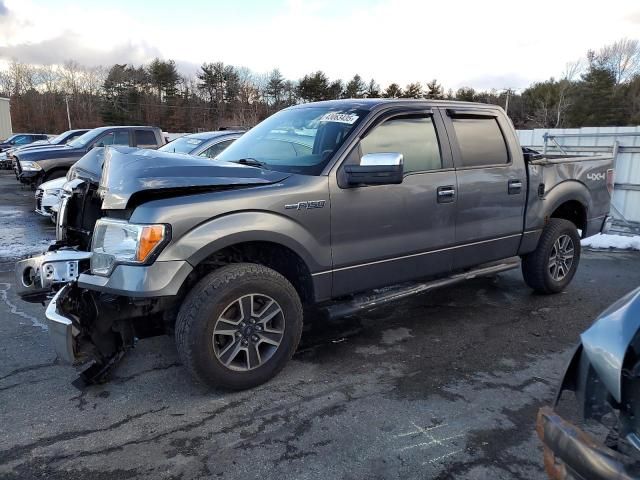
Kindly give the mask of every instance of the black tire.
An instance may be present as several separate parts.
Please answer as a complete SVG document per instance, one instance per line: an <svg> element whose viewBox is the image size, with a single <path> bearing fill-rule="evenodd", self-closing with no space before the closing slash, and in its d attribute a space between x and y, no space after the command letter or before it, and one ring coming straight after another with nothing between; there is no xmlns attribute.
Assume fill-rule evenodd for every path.
<svg viewBox="0 0 640 480"><path fill-rule="evenodd" d="M522 257L522 270L524 279L527 285L539 293L546 294L552 294L562 292L571 281L578 267L581 252L580 241L576 226L572 222L562 219L552 218L548 222L543 231L537 247L535 251ZM551 270L550 262L554 251L554 245L566 237L570 237L573 247L573 256L567 272L560 278L554 278L556 271Z"/></svg>
<svg viewBox="0 0 640 480"><path fill-rule="evenodd" d="M199 281L187 295L178 313L175 329L175 336L178 353L182 362L196 380L208 386L236 390L248 389L266 382L278 374L292 356L298 345L302 331L303 313L301 302L297 292L288 280L274 270L258 264L242 263L224 266L209 274ZM242 371L231 369L240 367L226 366L219 357L226 346L217 344L220 335L214 337L214 328L233 305L250 295L251 301L251 321L256 322L253 318L254 296L273 300L280 311L278 318L282 328L280 343L275 348L268 344L250 344L248 348L270 348L270 357L258 366ZM223 337L230 343L244 341L244 335L253 338L258 335L250 335L243 330L242 337L236 331L235 336ZM248 368L250 364L249 351L235 356L235 360L244 356ZM238 310L242 319L242 310ZM257 356L262 361L262 354Z"/></svg>

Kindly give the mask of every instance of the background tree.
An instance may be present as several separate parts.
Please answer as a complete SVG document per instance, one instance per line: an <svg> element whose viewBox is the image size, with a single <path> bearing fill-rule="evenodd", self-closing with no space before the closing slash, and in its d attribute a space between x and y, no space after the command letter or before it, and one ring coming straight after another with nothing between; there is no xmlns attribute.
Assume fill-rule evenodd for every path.
<svg viewBox="0 0 640 480"><path fill-rule="evenodd" d="M624 38L603 47L597 53L593 53L593 59L596 66L608 70L613 74L616 85L629 81L640 72L640 40Z"/></svg>
<svg viewBox="0 0 640 480"><path fill-rule="evenodd" d="M297 94L303 101L310 102L326 100L330 98L329 81L326 75L321 71L319 70L314 73L305 75L298 83Z"/></svg>
<svg viewBox="0 0 640 480"><path fill-rule="evenodd" d="M466 101L473 102L476 96L476 92L473 88L469 87L461 87L456 91L455 95L455 99L461 101Z"/></svg>
<svg viewBox="0 0 640 480"><path fill-rule="evenodd" d="M344 98L362 98L366 95L367 91L367 87L361 77L357 73L346 85L344 92Z"/></svg>
<svg viewBox="0 0 640 480"><path fill-rule="evenodd" d="M0 95L10 97L13 128L17 131L57 133L68 128L66 105L68 100L72 126L89 128L106 124L147 124L160 126L164 131L183 132L217 129L222 126L253 125L281 108L298 103L348 97L419 97L420 83L410 84L403 91L397 83L392 83L384 90L372 79L366 84L357 74L344 85L340 78L330 81L322 70L307 74L298 83L285 78L278 69L260 75L248 69L218 62L205 62L195 75L181 75L174 61L156 58L146 65L117 64L106 67L86 67L71 60L59 65L31 65L13 60L0 70ZM585 62L571 62L560 77L536 82L521 91L510 90L508 113L516 128L555 127L577 127L591 125L640 125L640 64L637 40L622 39L587 53ZM506 89L477 90L467 87L460 88L454 93L433 81L421 93L428 98L451 98L506 106Z"/></svg>
<svg viewBox="0 0 640 480"><path fill-rule="evenodd" d="M401 97L403 93L401 88L397 83L393 83L389 85L388 85L384 92L383 93L383 97L386 98L399 98Z"/></svg>
<svg viewBox="0 0 640 480"><path fill-rule="evenodd" d="M421 84L419 82L415 82L407 85L401 95L402 98L412 98L417 99L423 97L423 92Z"/></svg>
<svg viewBox="0 0 640 480"><path fill-rule="evenodd" d="M432 99L444 99L444 91L442 86L438 83L436 79L434 79L430 82L426 84L427 88L425 95L425 98Z"/></svg>
<svg viewBox="0 0 640 480"><path fill-rule="evenodd" d="M270 72L267 83L266 90L266 100L275 106L280 105L283 101L285 90L286 79L281 75L280 71L276 68Z"/></svg>
<svg viewBox="0 0 640 480"><path fill-rule="evenodd" d="M379 98L381 95L380 87L378 83L376 83L374 79L371 79L368 84L365 92L365 96L368 98Z"/></svg>

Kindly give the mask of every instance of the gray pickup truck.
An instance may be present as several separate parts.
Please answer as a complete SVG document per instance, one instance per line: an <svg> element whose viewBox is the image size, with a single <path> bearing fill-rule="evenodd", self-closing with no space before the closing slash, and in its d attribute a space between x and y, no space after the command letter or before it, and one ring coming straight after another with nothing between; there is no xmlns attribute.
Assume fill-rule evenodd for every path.
<svg viewBox="0 0 640 480"><path fill-rule="evenodd" d="M213 160L148 150L125 152L107 148L99 185L79 179L69 182L58 218L60 233L69 219L93 227L89 252L60 237L45 255L20 261L16 267L17 288L24 299L38 300L55 293L46 310L51 337L59 357L69 363L91 365L82 375L86 381L99 381L138 338L173 332L182 362L197 380L213 386L240 390L258 385L274 377L294 354L302 332L303 312L312 306L336 315L347 315L369 307L462 280L522 266L525 282L536 291L549 294L563 290L575 274L580 256L580 239L601 232L607 224L613 180L612 157L545 157L520 148L512 123L498 106L458 102L367 99L312 103L284 109L260 123Z"/></svg>

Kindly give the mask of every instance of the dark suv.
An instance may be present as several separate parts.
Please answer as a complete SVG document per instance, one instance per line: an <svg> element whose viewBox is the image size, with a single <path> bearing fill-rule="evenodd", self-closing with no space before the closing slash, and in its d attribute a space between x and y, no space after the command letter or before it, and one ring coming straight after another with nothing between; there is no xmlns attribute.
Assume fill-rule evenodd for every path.
<svg viewBox="0 0 640 480"><path fill-rule="evenodd" d="M0 142L0 152L8 149L25 145L41 140L48 140L48 135L44 134L34 134L28 133L24 134L15 134L11 136L5 140Z"/></svg>
<svg viewBox="0 0 640 480"><path fill-rule="evenodd" d="M72 165L90 150L97 146L120 145L152 149L156 149L165 144L161 129L156 127L144 126L112 126L92 129L74 140L65 145L53 146L23 151L17 151L12 154L15 161L16 175L22 183L37 185L43 182L64 176Z"/></svg>

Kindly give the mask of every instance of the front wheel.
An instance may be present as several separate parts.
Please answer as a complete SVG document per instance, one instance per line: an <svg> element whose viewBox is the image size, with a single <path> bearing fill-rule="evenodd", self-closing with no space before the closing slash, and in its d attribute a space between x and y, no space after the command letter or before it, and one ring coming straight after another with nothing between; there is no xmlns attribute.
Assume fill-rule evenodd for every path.
<svg viewBox="0 0 640 480"><path fill-rule="evenodd" d="M547 294L558 293L564 290L571 281L577 269L581 252L580 239L576 227L572 222L562 219L552 218L548 222L543 231L537 247L535 251L522 257L522 268L524 279L528 286L540 293Z"/></svg>
<svg viewBox="0 0 640 480"><path fill-rule="evenodd" d="M177 349L183 363L195 379L210 386L237 390L251 388L266 382L277 374L289 360L298 346L302 329L302 306L297 292L288 280L273 270L258 264L241 263L221 267L199 281L186 297L178 314L175 331Z"/></svg>

